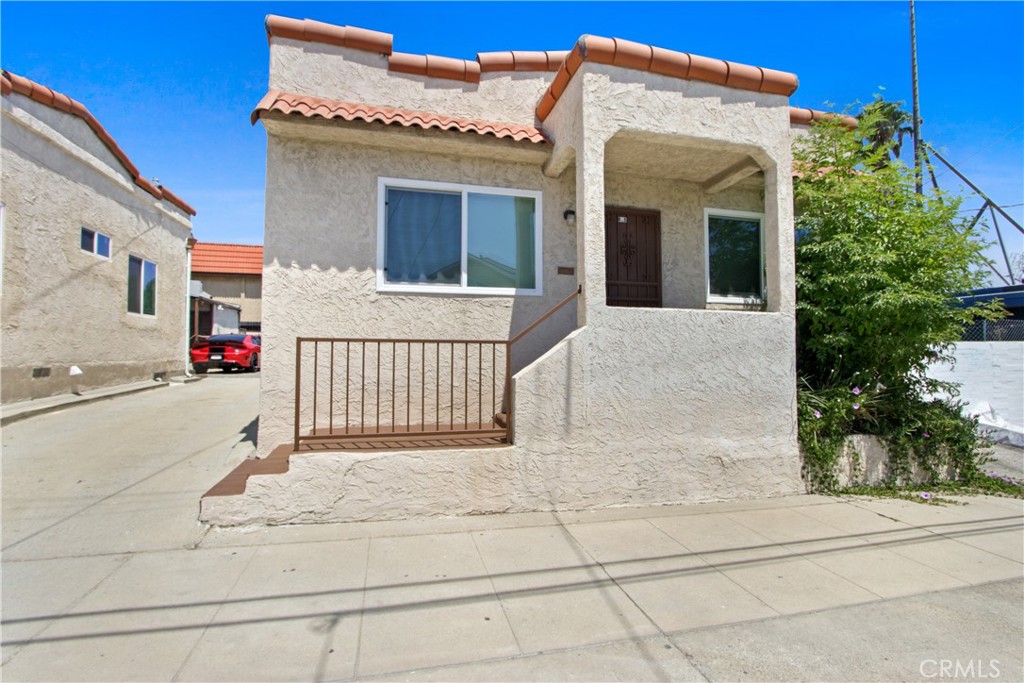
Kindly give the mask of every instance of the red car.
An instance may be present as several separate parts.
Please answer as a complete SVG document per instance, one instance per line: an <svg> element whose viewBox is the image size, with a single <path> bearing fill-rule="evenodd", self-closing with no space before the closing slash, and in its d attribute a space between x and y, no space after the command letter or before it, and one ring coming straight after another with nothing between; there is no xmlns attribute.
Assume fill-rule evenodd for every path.
<svg viewBox="0 0 1024 683"><path fill-rule="evenodd" d="M205 340L196 342L191 348L190 352L193 369L198 374L205 374L209 368L220 368L227 371L239 368L249 372L259 371L261 349L259 336L236 334L212 335Z"/></svg>

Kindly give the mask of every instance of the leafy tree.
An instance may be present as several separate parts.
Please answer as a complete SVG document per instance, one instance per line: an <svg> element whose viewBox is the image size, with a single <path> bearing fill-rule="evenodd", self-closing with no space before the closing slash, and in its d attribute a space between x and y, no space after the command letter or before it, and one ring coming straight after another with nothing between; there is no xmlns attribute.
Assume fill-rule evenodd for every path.
<svg viewBox="0 0 1024 683"><path fill-rule="evenodd" d="M965 325L979 318L1000 317L998 305L962 307L955 295L981 285L984 247L958 213L961 200L938 193L915 194L912 170L888 157L897 141L891 137L891 108L878 101L865 108L856 130L847 130L838 118L823 120L795 144L795 167L802 177L796 182L798 371L801 378L801 437L805 453L817 454L819 473L827 483L830 462L845 435L854 431L879 434L887 438L891 450L940 453L932 440L925 449L920 439L943 434L960 449L973 425L963 423L957 404L930 401L926 396L944 391L954 395L956 388L927 378L926 364L948 358ZM969 473L976 460L977 450L967 448L957 469ZM929 426L942 422L944 431Z"/></svg>

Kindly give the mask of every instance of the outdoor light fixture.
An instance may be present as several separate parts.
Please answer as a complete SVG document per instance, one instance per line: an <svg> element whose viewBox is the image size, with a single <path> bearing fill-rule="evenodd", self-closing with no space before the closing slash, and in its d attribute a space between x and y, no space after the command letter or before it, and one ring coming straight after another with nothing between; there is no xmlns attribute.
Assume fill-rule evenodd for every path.
<svg viewBox="0 0 1024 683"><path fill-rule="evenodd" d="M570 228L575 227L576 223L576 214L575 210L571 209L566 209L563 213L563 217L567 224Z"/></svg>

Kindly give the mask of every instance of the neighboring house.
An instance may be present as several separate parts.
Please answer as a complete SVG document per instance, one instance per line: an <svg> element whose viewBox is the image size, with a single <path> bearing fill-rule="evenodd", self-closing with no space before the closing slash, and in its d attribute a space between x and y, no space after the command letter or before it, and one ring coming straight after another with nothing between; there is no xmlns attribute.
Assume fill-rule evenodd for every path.
<svg viewBox="0 0 1024 683"><path fill-rule="evenodd" d="M207 337L217 334L232 334L241 332L240 316L241 308L237 305L215 299L207 292L203 291L203 283L192 279L190 283L190 297L191 303L189 323L189 334L190 344L202 337Z"/></svg>
<svg viewBox="0 0 1024 683"><path fill-rule="evenodd" d="M638 505L790 494L803 491L796 431L792 159L793 129L823 114L789 107L798 79L791 74L615 39L584 35L569 52L491 52L470 60L393 52L390 34L272 16L266 20L270 47L270 90L254 111L268 135L263 323L265 335L259 432L260 455L287 459L282 475L250 477L243 496L227 485L203 499L203 518L218 523L309 521ZM563 300L569 303L534 329L529 326ZM472 449L491 440L509 447Z"/></svg>
<svg viewBox="0 0 1024 683"><path fill-rule="evenodd" d="M183 373L187 364L186 313L188 302L187 244L195 211L170 191L145 179L110 135L81 103L25 78L3 71L0 86L2 93L2 185L0 189L2 220L2 402L9 402L52 395L76 389L111 385Z"/></svg>
<svg viewBox="0 0 1024 683"><path fill-rule="evenodd" d="M263 247L259 245L229 244L206 242L197 242L193 250L191 266L193 280L201 281L203 290L219 302L229 303L240 308L240 329L249 332L259 332L261 328L261 310L263 255Z"/></svg>

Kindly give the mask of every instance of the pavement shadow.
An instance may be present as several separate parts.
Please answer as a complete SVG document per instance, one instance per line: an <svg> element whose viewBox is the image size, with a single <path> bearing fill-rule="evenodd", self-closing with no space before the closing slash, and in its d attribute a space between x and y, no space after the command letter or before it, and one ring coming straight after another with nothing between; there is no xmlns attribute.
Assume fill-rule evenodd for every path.
<svg viewBox="0 0 1024 683"><path fill-rule="evenodd" d="M250 442L254 449L257 445L258 427L259 418L257 417L250 421L241 431L242 437L240 443Z"/></svg>

